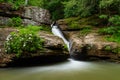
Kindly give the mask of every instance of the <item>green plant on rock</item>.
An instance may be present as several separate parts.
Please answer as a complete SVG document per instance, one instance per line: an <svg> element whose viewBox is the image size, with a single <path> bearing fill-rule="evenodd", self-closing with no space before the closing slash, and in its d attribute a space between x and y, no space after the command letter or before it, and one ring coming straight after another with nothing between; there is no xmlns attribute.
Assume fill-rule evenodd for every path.
<svg viewBox="0 0 120 80"><path fill-rule="evenodd" d="M37 36L35 32L37 31L33 31L26 28L22 28L24 29L20 29L19 32L12 32L5 43L5 45L6 53L10 54L13 53L17 55L18 57L22 55L27 55L25 54L29 55L29 53L36 53L38 51L43 49L43 46L44 40Z"/></svg>
<svg viewBox="0 0 120 80"><path fill-rule="evenodd" d="M102 19L108 19L108 15L102 14L104 15L100 15L99 18Z"/></svg>
<svg viewBox="0 0 120 80"><path fill-rule="evenodd" d="M93 27L89 26L85 26L87 27L83 27L80 31L80 35L86 35L91 32L91 28Z"/></svg>
<svg viewBox="0 0 120 80"><path fill-rule="evenodd" d="M106 45L104 48L105 51L112 51L112 49L110 45Z"/></svg>
<svg viewBox="0 0 120 80"><path fill-rule="evenodd" d="M77 21L73 21L69 24L69 28L72 29L79 29L79 23Z"/></svg>
<svg viewBox="0 0 120 80"><path fill-rule="evenodd" d="M120 47L116 47L118 48L114 48L112 51L113 53L118 54L120 53Z"/></svg>
<svg viewBox="0 0 120 80"><path fill-rule="evenodd" d="M108 41L120 43L120 37L118 37L120 34L120 27L119 26L115 26L113 27L109 27L100 29L98 32L103 35L105 35L105 39Z"/></svg>
<svg viewBox="0 0 120 80"><path fill-rule="evenodd" d="M109 18L109 22L110 22L114 25L116 25L114 26L120 25L120 16L119 15L115 15Z"/></svg>
<svg viewBox="0 0 120 80"><path fill-rule="evenodd" d="M101 28L98 32L98 33L108 35L114 34L115 32L115 28L113 27L107 27L105 28Z"/></svg>
<svg viewBox="0 0 120 80"><path fill-rule="evenodd" d="M64 9L64 13L65 17L70 17L77 16L86 17L91 15L92 14L96 13L98 10L97 10L99 2L99 0L67 0L69 1L64 1L63 3L65 8Z"/></svg>
<svg viewBox="0 0 120 80"><path fill-rule="evenodd" d="M22 19L19 17L12 17L14 18L10 18L8 22L8 26L17 27L21 26L22 24Z"/></svg>
<svg viewBox="0 0 120 80"><path fill-rule="evenodd" d="M66 44L65 44L63 48L65 51L68 51L68 48Z"/></svg>

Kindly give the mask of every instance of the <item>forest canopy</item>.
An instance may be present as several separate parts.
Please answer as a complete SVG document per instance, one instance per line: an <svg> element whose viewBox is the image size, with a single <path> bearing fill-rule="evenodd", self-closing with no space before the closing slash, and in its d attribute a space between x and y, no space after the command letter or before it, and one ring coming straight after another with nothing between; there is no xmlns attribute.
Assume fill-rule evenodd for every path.
<svg viewBox="0 0 120 80"><path fill-rule="evenodd" d="M120 0L0 0L0 2L4 2L9 3L13 5L13 8L17 9L21 6L36 6L44 8L49 10L52 16L52 19L55 20L63 18L74 17L78 16L83 17L87 17L95 14L99 14L100 16L102 15L109 16L106 18L109 18L115 15L118 15L119 17L120 11Z"/></svg>

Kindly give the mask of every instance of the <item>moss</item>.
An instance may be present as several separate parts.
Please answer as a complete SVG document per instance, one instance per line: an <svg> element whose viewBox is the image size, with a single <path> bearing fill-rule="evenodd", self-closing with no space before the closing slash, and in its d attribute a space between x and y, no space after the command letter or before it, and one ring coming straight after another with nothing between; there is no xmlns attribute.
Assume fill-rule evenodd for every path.
<svg viewBox="0 0 120 80"><path fill-rule="evenodd" d="M116 54L120 54L120 47L116 47L118 48L115 48L111 51Z"/></svg>
<svg viewBox="0 0 120 80"><path fill-rule="evenodd" d="M80 34L80 35L84 36L88 34L92 31L92 26L86 26L82 28L81 27Z"/></svg>
<svg viewBox="0 0 120 80"><path fill-rule="evenodd" d="M101 24L101 21L98 17L98 15L94 15L89 17L83 18L77 17L73 17L65 19L64 18L65 24L67 24L69 27L69 29L80 29L89 25L92 26L97 26Z"/></svg>
<svg viewBox="0 0 120 80"><path fill-rule="evenodd" d="M110 45L106 45L104 48L105 51L112 51L112 49Z"/></svg>
<svg viewBox="0 0 120 80"><path fill-rule="evenodd" d="M81 18L79 17L73 17L65 19L64 20L67 25L68 24L74 21L77 21Z"/></svg>
<svg viewBox="0 0 120 80"><path fill-rule="evenodd" d="M63 48L65 51L68 51L68 48L66 44L65 44Z"/></svg>
<svg viewBox="0 0 120 80"><path fill-rule="evenodd" d="M109 45L106 45L103 49L103 50L111 52L114 54L119 54L120 52L120 47L113 48Z"/></svg>
<svg viewBox="0 0 120 80"><path fill-rule="evenodd" d="M69 26L70 29L79 29L79 23L76 21L74 21L70 23Z"/></svg>

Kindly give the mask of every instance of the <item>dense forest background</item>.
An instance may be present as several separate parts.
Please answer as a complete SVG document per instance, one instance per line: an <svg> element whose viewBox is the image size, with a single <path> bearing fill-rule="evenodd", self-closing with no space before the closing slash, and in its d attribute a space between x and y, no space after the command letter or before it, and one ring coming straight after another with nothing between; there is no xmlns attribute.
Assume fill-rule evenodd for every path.
<svg viewBox="0 0 120 80"><path fill-rule="evenodd" d="M17 9L22 6L38 6L49 10L52 15L52 19L55 20L63 18L73 17L78 16L82 17L86 17L96 14L100 14L98 15L102 18L110 19L111 22L111 19L109 18L119 18L120 10L120 0L0 0L0 2L6 2L11 4L12 6L13 4L13 8L16 9Z"/></svg>

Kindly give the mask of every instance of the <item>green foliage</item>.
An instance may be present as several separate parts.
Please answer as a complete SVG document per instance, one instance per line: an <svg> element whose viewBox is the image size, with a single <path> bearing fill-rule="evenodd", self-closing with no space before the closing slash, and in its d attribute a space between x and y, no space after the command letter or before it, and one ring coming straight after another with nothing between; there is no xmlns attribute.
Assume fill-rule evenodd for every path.
<svg viewBox="0 0 120 80"><path fill-rule="evenodd" d="M24 5L25 0L0 0L0 2L3 2L10 3L15 11L16 10L21 6L25 6Z"/></svg>
<svg viewBox="0 0 120 80"><path fill-rule="evenodd" d="M99 18L102 19L108 19L108 15L100 15Z"/></svg>
<svg viewBox="0 0 120 80"><path fill-rule="evenodd" d="M69 29L79 29L79 23L76 21L72 21L69 25Z"/></svg>
<svg viewBox="0 0 120 80"><path fill-rule="evenodd" d="M65 23L68 24L70 30L71 29L79 29L80 28L79 24L80 26L78 19L79 21L79 17L73 17L65 19Z"/></svg>
<svg viewBox="0 0 120 80"><path fill-rule="evenodd" d="M86 35L91 32L92 27L90 26L87 26L83 27L80 31L80 35Z"/></svg>
<svg viewBox="0 0 120 80"><path fill-rule="evenodd" d="M109 36L106 37L106 40L113 42L115 42L120 43L120 37L118 37L120 34L120 33L118 34L116 34Z"/></svg>
<svg viewBox="0 0 120 80"><path fill-rule="evenodd" d="M18 27L22 25L22 19L19 17L14 17L10 19L9 18L8 24L9 26Z"/></svg>
<svg viewBox="0 0 120 80"><path fill-rule="evenodd" d="M120 8L118 5L120 4L120 0L100 0L100 2L99 7L103 9L104 9L107 8L105 9L116 8L114 7Z"/></svg>
<svg viewBox="0 0 120 80"><path fill-rule="evenodd" d="M44 31L51 32L51 27L43 25L41 26L37 26L29 25L26 27L28 29L36 32L37 31L41 31L39 30Z"/></svg>
<svg viewBox="0 0 120 80"><path fill-rule="evenodd" d="M0 0L0 2L4 2L4 0Z"/></svg>
<svg viewBox="0 0 120 80"><path fill-rule="evenodd" d="M85 17L91 15L92 13L96 13L97 12L97 8L96 10L99 1L97 0L68 0L70 1L63 2L65 9L64 7L64 11L65 17L78 16Z"/></svg>
<svg viewBox="0 0 120 80"><path fill-rule="evenodd" d="M113 48L109 45L107 45L103 48L106 52L107 51L111 52L115 54L119 54L120 52L120 47L119 46L115 48Z"/></svg>
<svg viewBox="0 0 120 80"><path fill-rule="evenodd" d="M114 48L112 51L113 53L118 54L120 53L120 47L116 47L118 48Z"/></svg>
<svg viewBox="0 0 120 80"><path fill-rule="evenodd" d="M50 12L52 16L51 15L52 20L57 20L64 17L64 13L63 9L64 9L62 2L62 1L66 1L64 0L45 0L44 3L44 4L43 8L48 9Z"/></svg>
<svg viewBox="0 0 120 80"><path fill-rule="evenodd" d="M44 7L44 6L45 2L44 4L45 0L28 0L28 5L35 6Z"/></svg>
<svg viewBox="0 0 120 80"><path fill-rule="evenodd" d="M42 50L43 48L43 42L44 42L41 38L36 35L37 30L38 32L38 27L34 27L34 30L33 27L27 27L29 28L24 28L19 30L19 32L12 32L5 43L5 48L7 53L12 54L10 53L15 53L18 57L22 55L29 55L29 53L34 53L38 51L38 50Z"/></svg>
<svg viewBox="0 0 120 80"><path fill-rule="evenodd" d="M106 28L102 28L97 32L104 35L110 35L115 33L116 32L116 28L112 27L108 27Z"/></svg>
<svg viewBox="0 0 120 80"><path fill-rule="evenodd" d="M42 28L42 26L37 26L29 25L25 28L22 29L25 30L23 29L30 31L34 33L40 31Z"/></svg>
<svg viewBox="0 0 120 80"><path fill-rule="evenodd" d="M68 51L68 48L66 44L65 44L63 49L66 51Z"/></svg>
<svg viewBox="0 0 120 80"><path fill-rule="evenodd" d="M106 40L114 42L120 43L120 37L118 37L120 34L120 26L116 26L112 27L109 27L100 29L99 32L99 33L103 35L109 35L107 36L106 36Z"/></svg>
<svg viewBox="0 0 120 80"><path fill-rule="evenodd" d="M105 51L111 51L112 49L110 45L106 45L104 48Z"/></svg>
<svg viewBox="0 0 120 80"><path fill-rule="evenodd" d="M114 25L120 25L120 16L119 15L115 15L109 18L109 22L110 22Z"/></svg>

